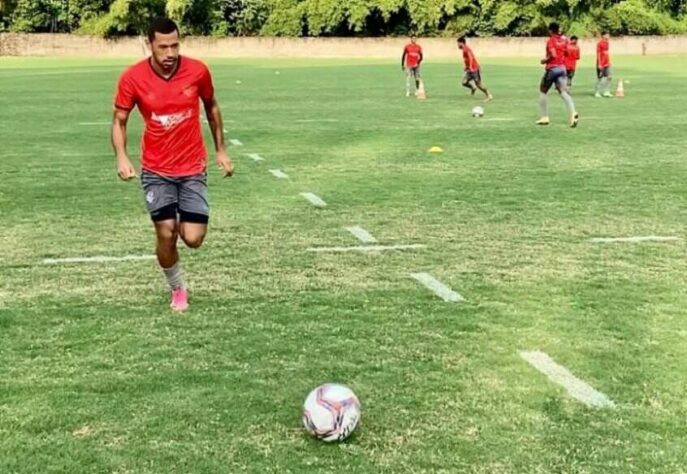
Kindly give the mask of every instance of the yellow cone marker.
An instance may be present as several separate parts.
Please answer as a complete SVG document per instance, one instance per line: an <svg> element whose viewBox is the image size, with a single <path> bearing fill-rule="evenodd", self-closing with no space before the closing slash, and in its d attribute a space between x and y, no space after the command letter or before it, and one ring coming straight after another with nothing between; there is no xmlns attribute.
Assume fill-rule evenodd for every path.
<svg viewBox="0 0 687 474"><path fill-rule="evenodd" d="M431 153L441 153L444 151L441 147L437 146L432 146L428 151Z"/></svg>

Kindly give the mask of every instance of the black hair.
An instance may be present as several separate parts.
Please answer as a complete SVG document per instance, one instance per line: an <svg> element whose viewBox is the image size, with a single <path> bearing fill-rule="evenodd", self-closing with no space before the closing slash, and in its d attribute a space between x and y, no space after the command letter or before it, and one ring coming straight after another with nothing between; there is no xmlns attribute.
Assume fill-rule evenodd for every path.
<svg viewBox="0 0 687 474"><path fill-rule="evenodd" d="M172 20L166 17L156 17L151 23L148 29L148 40L152 43L155 38L156 33L166 34L170 34L176 31L178 34L179 30L177 24Z"/></svg>
<svg viewBox="0 0 687 474"><path fill-rule="evenodd" d="M601 35L605 35L610 34L610 31L608 29L604 29L601 31Z"/></svg>
<svg viewBox="0 0 687 474"><path fill-rule="evenodd" d="M551 33L555 33L556 34L560 33L560 27L559 23L555 22L551 22L548 28Z"/></svg>
<svg viewBox="0 0 687 474"><path fill-rule="evenodd" d="M459 43L466 44L466 37L464 36L462 36L457 39L458 44Z"/></svg>
<svg viewBox="0 0 687 474"><path fill-rule="evenodd" d="M578 40L578 37L574 35L570 37L571 41L575 41Z"/></svg>

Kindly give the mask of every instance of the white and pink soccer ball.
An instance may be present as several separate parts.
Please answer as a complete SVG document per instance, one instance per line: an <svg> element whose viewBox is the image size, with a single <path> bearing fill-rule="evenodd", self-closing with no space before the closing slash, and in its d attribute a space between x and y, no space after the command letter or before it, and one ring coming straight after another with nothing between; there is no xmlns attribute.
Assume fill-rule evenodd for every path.
<svg viewBox="0 0 687 474"><path fill-rule="evenodd" d="M343 441L354 431L360 419L361 413L360 403L354 392L345 385L329 383L320 386L310 392L305 401L303 411L303 423L307 431L317 438L326 442Z"/></svg>

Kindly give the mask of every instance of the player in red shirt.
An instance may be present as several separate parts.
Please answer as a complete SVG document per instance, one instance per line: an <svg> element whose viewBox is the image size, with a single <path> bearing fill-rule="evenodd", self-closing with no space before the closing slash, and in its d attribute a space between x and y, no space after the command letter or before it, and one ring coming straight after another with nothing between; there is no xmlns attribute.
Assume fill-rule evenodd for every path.
<svg viewBox="0 0 687 474"><path fill-rule="evenodd" d="M423 59L422 47L417 43L417 39L415 35L410 37L411 42L405 46L403 52L401 60L401 67L406 73L406 96L410 96L411 77L414 78L415 84L415 95L420 87L421 79L421 63Z"/></svg>
<svg viewBox="0 0 687 474"><path fill-rule="evenodd" d="M572 87L572 81L575 75L577 62L580 58L580 49L578 45L578 40L577 36L571 36L566 53L566 58L565 65L567 73L568 83L568 88L571 89Z"/></svg>
<svg viewBox="0 0 687 474"><path fill-rule="evenodd" d="M137 107L145 122L145 130L142 141L141 180L146 202L156 231L157 240L156 249L157 258L172 292L171 308L181 312L188 308L188 295L182 276L177 248L177 235L191 248L199 248L206 236L209 211L207 196L206 164L207 154L201 132L199 102L203 103L214 141L217 161L225 176L233 175L233 165L225 150L222 119L209 70L203 63L179 54L179 34L177 25L169 19L160 18L153 21L148 32L151 56L127 69L120 78L115 97L112 133L112 142L116 154L119 178L126 181L136 177L136 172L126 150L127 121L133 108Z"/></svg>
<svg viewBox="0 0 687 474"><path fill-rule="evenodd" d="M464 68L465 74L461 85L471 90L471 94L474 95L477 89L478 89L484 93L486 97L485 101L490 101L494 98L489 91L482 85L480 65L475 56L472 50L466 43L466 37L461 37L457 39L458 48L462 51L464 63Z"/></svg>
<svg viewBox="0 0 687 474"><path fill-rule="evenodd" d="M565 57L569 42L567 38L560 33L560 27L558 23L552 22L549 26L550 36L546 45L546 54L545 58L541 60L541 64L545 65L545 73L540 85L540 98L539 102L540 110L540 118L537 122L538 125L549 125L550 121L548 114L548 93L551 87L555 85L566 106L568 112L570 125L573 129L578 125L579 119L579 115L576 111L574 103L570 95L567 90L567 75L565 65Z"/></svg>
<svg viewBox="0 0 687 474"><path fill-rule="evenodd" d="M613 95L610 91L611 79L611 65L609 49L609 43L610 35L608 31L603 31L602 36L597 45L597 83L595 97L613 97Z"/></svg>

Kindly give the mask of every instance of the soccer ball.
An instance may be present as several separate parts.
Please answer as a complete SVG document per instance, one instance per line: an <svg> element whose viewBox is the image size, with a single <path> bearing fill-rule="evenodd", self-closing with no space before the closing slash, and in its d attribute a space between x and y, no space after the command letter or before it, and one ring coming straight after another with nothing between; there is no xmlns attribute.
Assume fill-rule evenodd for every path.
<svg viewBox="0 0 687 474"><path fill-rule="evenodd" d="M326 442L343 441L354 431L359 421L361 413L361 408L359 400L353 391L344 385L330 383L321 385L312 391L305 400L302 419L306 430L315 437Z"/></svg>
<svg viewBox="0 0 687 474"><path fill-rule="evenodd" d="M472 116L478 118L483 116L484 114L484 110L483 108L479 106L475 106L472 110Z"/></svg>

